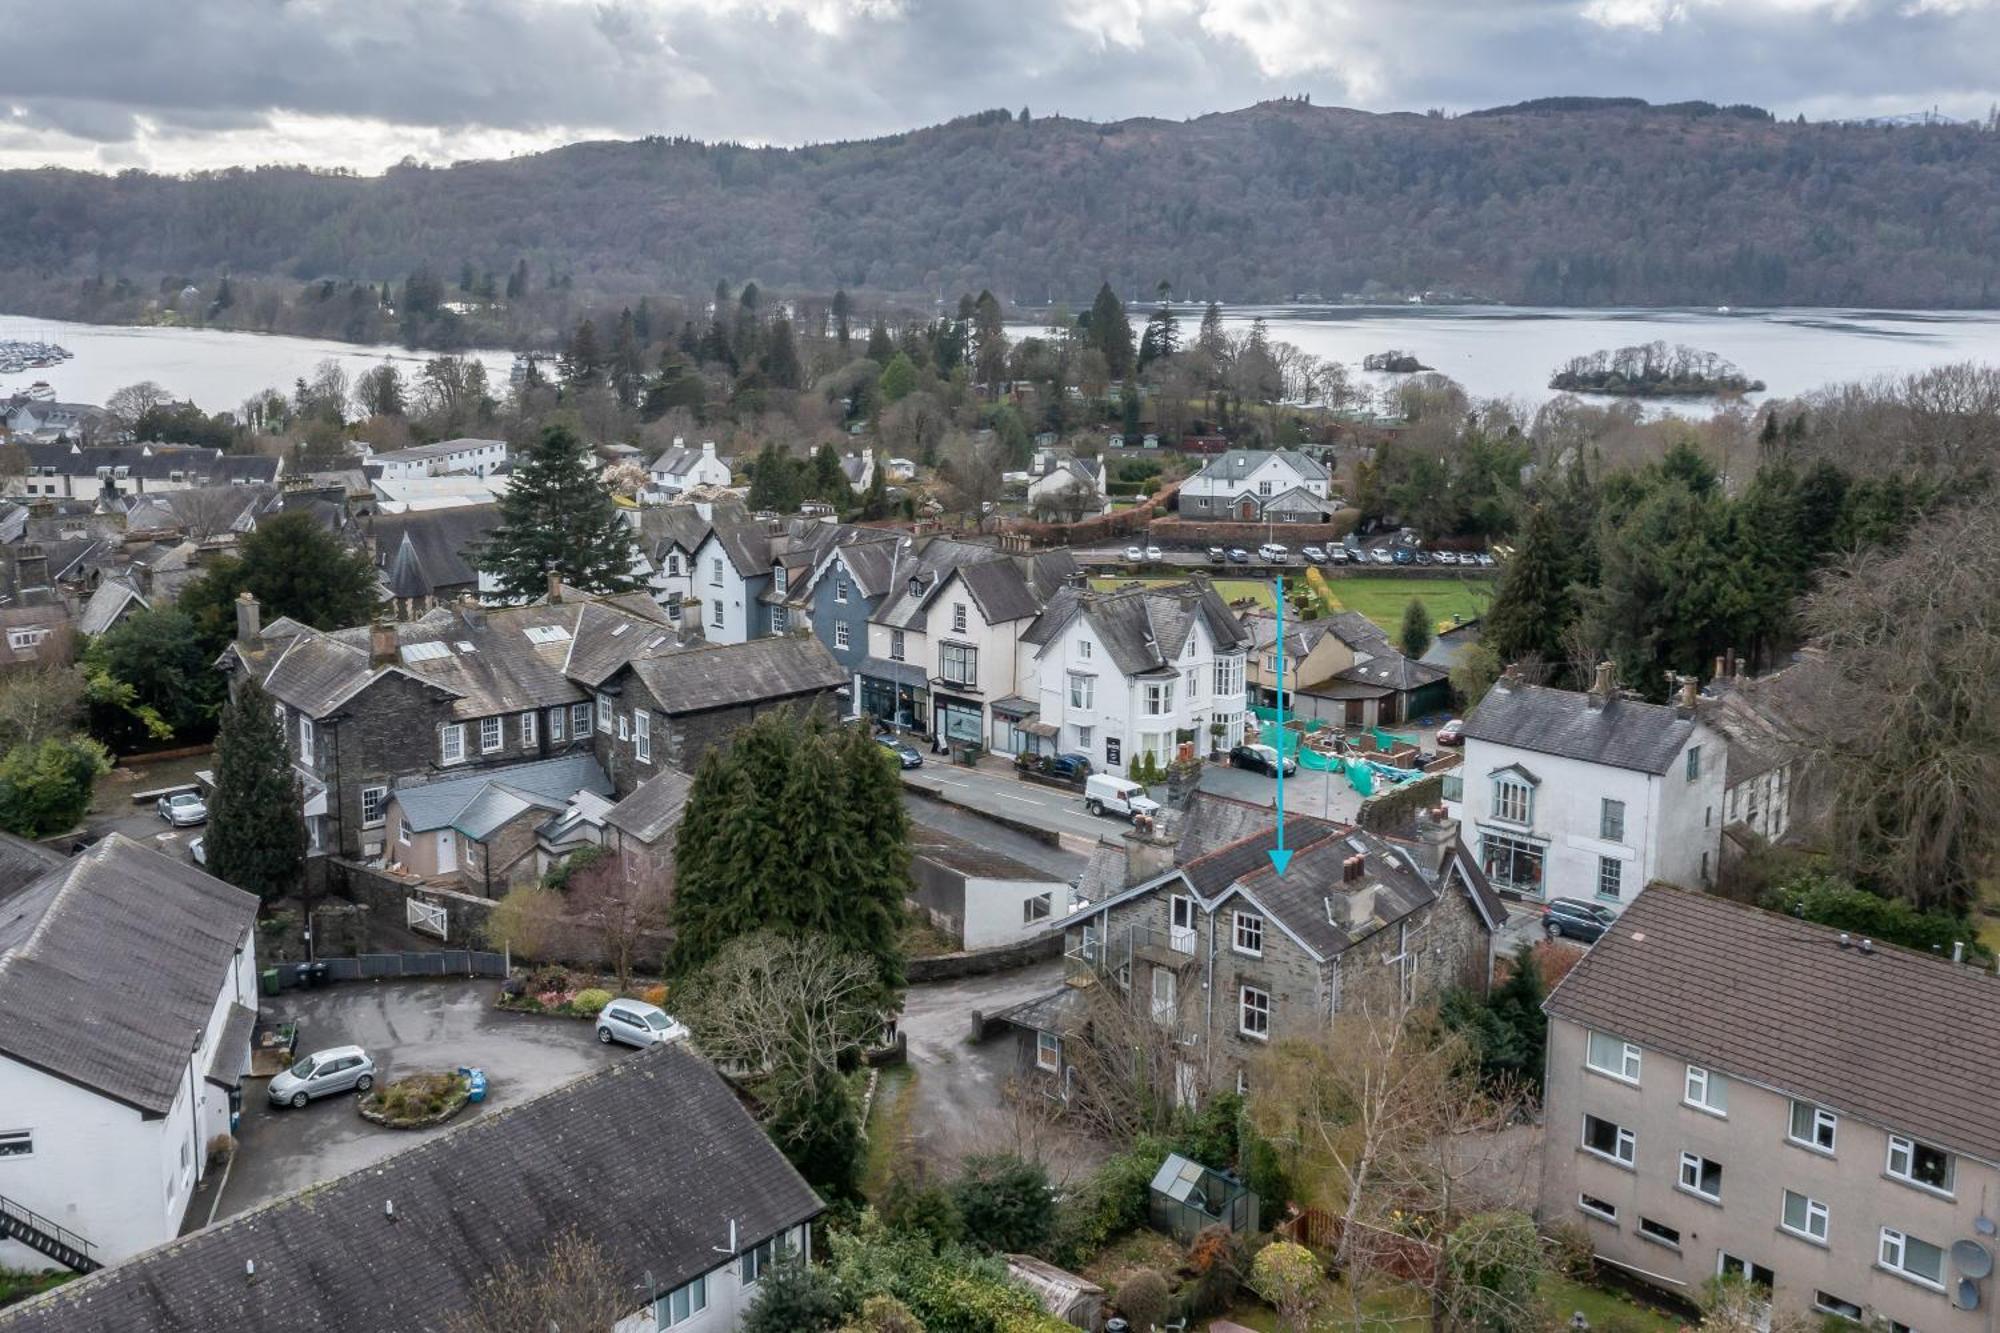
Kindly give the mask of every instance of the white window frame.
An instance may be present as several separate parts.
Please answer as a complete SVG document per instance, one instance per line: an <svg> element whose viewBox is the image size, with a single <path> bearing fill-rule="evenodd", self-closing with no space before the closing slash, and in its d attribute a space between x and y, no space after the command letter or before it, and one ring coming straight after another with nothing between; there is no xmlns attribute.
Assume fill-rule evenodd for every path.
<svg viewBox="0 0 2000 1333"><path fill-rule="evenodd" d="M703 1274L692 1279L678 1288L659 1297L655 1306L656 1326L662 1329L676 1327L688 1322L708 1309L707 1275ZM681 1306L680 1312L675 1312L674 1303L678 1300Z"/></svg>
<svg viewBox="0 0 2000 1333"><path fill-rule="evenodd" d="M1641 1239L1677 1252L1682 1250L1681 1230L1653 1218L1649 1218L1642 1215L1636 1232ZM1648 1230L1648 1226L1661 1228L1674 1232L1673 1238L1662 1236Z"/></svg>
<svg viewBox="0 0 2000 1333"><path fill-rule="evenodd" d="M1088 660L1092 658L1094 650L1093 642L1087 639L1079 639L1077 645L1079 658Z"/></svg>
<svg viewBox="0 0 2000 1333"><path fill-rule="evenodd" d="M846 604L848 600L848 580L844 571L837 571L835 583L835 601L839 604Z"/></svg>
<svg viewBox="0 0 2000 1333"><path fill-rule="evenodd" d="M360 789L361 826L365 829L381 828L385 825L389 788L385 785L370 785ZM370 814L371 803L373 807L372 818Z"/></svg>
<svg viewBox="0 0 2000 1333"><path fill-rule="evenodd" d="M592 705L586 702L571 705L571 730L574 737L580 739L593 734L592 715Z"/></svg>
<svg viewBox="0 0 2000 1333"><path fill-rule="evenodd" d="M1580 1137L1581 1150L1599 1158L1627 1168L1634 1168L1636 1160L1636 1132L1603 1117L1586 1113L1582 1118ZM1608 1153L1590 1144L1590 1122L1594 1120L1614 1129L1614 1152Z"/></svg>
<svg viewBox="0 0 2000 1333"><path fill-rule="evenodd" d="M721 628L724 624L725 613L722 601L718 596L711 600L711 612L710 623L712 627Z"/></svg>
<svg viewBox="0 0 2000 1333"><path fill-rule="evenodd" d="M1068 677L1069 689L1069 706L1074 709L1089 711L1094 709L1094 677L1086 674L1070 673Z"/></svg>
<svg viewBox="0 0 2000 1333"><path fill-rule="evenodd" d="M399 845L408 846L413 843L414 831L406 817L399 817L398 825L397 838Z"/></svg>
<svg viewBox="0 0 2000 1333"><path fill-rule="evenodd" d="M624 742L630 740L630 726L628 716L619 712L616 716L616 728L618 741Z"/></svg>
<svg viewBox="0 0 2000 1333"><path fill-rule="evenodd" d="M1620 844L1624 843L1625 827L1625 802L1604 796L1600 803L1600 840Z"/></svg>
<svg viewBox="0 0 2000 1333"><path fill-rule="evenodd" d="M1684 1103L1694 1109L1722 1118L1727 1118L1727 1097L1728 1079L1706 1068L1690 1064L1686 1069L1684 1085Z"/></svg>
<svg viewBox="0 0 2000 1333"><path fill-rule="evenodd" d="M465 762L466 757L464 724L460 723L445 724L441 729L440 746L440 762L444 765L453 765Z"/></svg>
<svg viewBox="0 0 2000 1333"><path fill-rule="evenodd" d="M889 652L890 660L900 662L905 660L906 644L905 631L896 629L890 631L889 642Z"/></svg>
<svg viewBox="0 0 2000 1333"><path fill-rule="evenodd" d="M1790 1188L1782 1191L1781 1202L1780 1228L1790 1234L1820 1246L1827 1246L1830 1227L1830 1210L1825 1203ZM1789 1218L1792 1201L1797 1199L1802 1207L1804 1227L1794 1226Z"/></svg>
<svg viewBox="0 0 2000 1333"><path fill-rule="evenodd" d="M1269 1042L1272 1004L1270 993L1257 987L1245 985L1239 987L1239 1034L1247 1038L1263 1042Z"/></svg>
<svg viewBox="0 0 2000 1333"><path fill-rule="evenodd" d="M1607 856L1600 856L1597 877L1596 896L1603 899L1622 900L1622 876L1623 862L1618 858Z"/></svg>
<svg viewBox="0 0 2000 1333"><path fill-rule="evenodd" d="M1038 1069L1050 1072L1058 1072L1061 1065L1061 1039L1056 1033L1043 1031L1037 1031L1036 1064Z"/></svg>
<svg viewBox="0 0 2000 1333"><path fill-rule="evenodd" d="M310 766L315 765L315 734L312 719L302 713L299 720L299 757L302 764Z"/></svg>
<svg viewBox="0 0 2000 1333"><path fill-rule="evenodd" d="M485 754L494 753L504 748L504 718L497 716L480 718L480 753Z"/></svg>
<svg viewBox="0 0 2000 1333"><path fill-rule="evenodd" d="M1860 1305L1822 1289L1816 1289L1811 1307L1817 1313L1828 1315L1853 1323L1862 1323L1863 1310Z"/></svg>
<svg viewBox="0 0 2000 1333"><path fill-rule="evenodd" d="M1578 1196L1577 1208L1587 1215L1616 1225L1618 1221L1618 1210L1616 1204L1581 1191Z"/></svg>
<svg viewBox="0 0 2000 1333"><path fill-rule="evenodd" d="M714 586L722 586L723 580L723 560L719 557L712 557L709 583Z"/></svg>
<svg viewBox="0 0 2000 1333"><path fill-rule="evenodd" d="M789 618L787 609L783 607L774 607L771 613L772 633L777 634L783 634L789 631Z"/></svg>
<svg viewBox="0 0 2000 1333"><path fill-rule="evenodd" d="M567 708L563 706L558 706L550 709L549 722L549 735L551 743L561 743L565 741Z"/></svg>
<svg viewBox="0 0 2000 1333"><path fill-rule="evenodd" d="M1833 1156L1836 1150L1839 1115L1814 1103L1793 1099L1789 1106L1786 1139L1793 1144L1822 1155ZM1811 1112L1813 1138L1801 1138L1797 1136L1795 1122L1801 1109ZM1828 1142L1823 1145L1816 1140L1821 1129L1825 1129Z"/></svg>
<svg viewBox="0 0 2000 1333"><path fill-rule="evenodd" d="M1164 716L1172 713L1174 709L1174 680L1146 682L1144 689L1144 711L1146 716Z"/></svg>
<svg viewBox="0 0 2000 1333"><path fill-rule="evenodd" d="M1191 702L1200 698L1200 675L1199 668L1190 668L1184 672L1184 686L1187 699Z"/></svg>
<svg viewBox="0 0 2000 1333"><path fill-rule="evenodd" d="M593 731L600 733L611 733L613 726L612 720L614 713L613 702L609 696L599 692L594 698L593 706Z"/></svg>
<svg viewBox="0 0 2000 1333"><path fill-rule="evenodd" d="M966 603L959 602L953 604L951 621L953 633L963 634L967 632L968 617Z"/></svg>
<svg viewBox="0 0 2000 1333"><path fill-rule="evenodd" d="M1534 809L1534 788L1516 774L1506 773L1493 778L1491 797L1492 818L1496 821L1524 828L1532 826Z"/></svg>
<svg viewBox="0 0 2000 1333"><path fill-rule="evenodd" d="M652 760L650 728L650 713L640 708L633 713L633 742L636 762L651 764Z"/></svg>
<svg viewBox="0 0 2000 1333"><path fill-rule="evenodd" d="M33 1131L29 1129L0 1131L0 1160L6 1160L32 1157L34 1153L34 1144Z"/></svg>
<svg viewBox="0 0 2000 1333"><path fill-rule="evenodd" d="M1679 1155L1678 1186L1682 1191L1711 1202L1720 1203L1723 1165L1698 1153L1683 1150ZM1708 1168L1713 1168L1716 1186L1713 1191L1703 1188L1701 1182Z"/></svg>
<svg viewBox="0 0 2000 1333"><path fill-rule="evenodd" d="M538 741L538 715L534 710L521 713L519 719L519 727L521 742L524 747L534 747Z"/></svg>
<svg viewBox="0 0 2000 1333"><path fill-rule="evenodd" d="M1701 776L1701 746L1698 744L1690 747L1686 753L1685 772L1686 781L1693 782Z"/></svg>
<svg viewBox="0 0 2000 1333"><path fill-rule="evenodd" d="M1077 749L1087 754L1092 750L1094 739L1094 726L1077 724L1075 728L1077 739Z"/></svg>
<svg viewBox="0 0 2000 1333"><path fill-rule="evenodd" d="M1618 1081L1637 1086L1641 1078L1643 1059L1641 1048L1637 1044L1608 1033L1590 1031L1586 1041L1586 1067L1595 1072ZM1619 1045L1617 1067L1598 1063L1596 1045L1599 1039Z"/></svg>
<svg viewBox="0 0 2000 1333"><path fill-rule="evenodd" d="M1943 1248L1896 1228L1885 1226L1880 1228L1878 1243L1878 1264L1885 1270L1926 1289L1943 1292L1945 1288L1942 1281L1944 1260L1946 1252ZM1939 1276L1934 1279L1907 1266L1909 1243L1912 1239L1939 1253Z"/></svg>
<svg viewBox="0 0 2000 1333"><path fill-rule="evenodd" d="M1022 900L1023 912L1023 925L1028 926L1049 919L1052 914L1053 904L1052 891L1029 895Z"/></svg>
<svg viewBox="0 0 2000 1333"><path fill-rule="evenodd" d="M971 645L952 643L942 643L939 652L939 678L947 684L959 686L971 686L977 684L978 660L978 649Z"/></svg>
<svg viewBox="0 0 2000 1333"><path fill-rule="evenodd" d="M1265 918L1259 914L1237 910L1232 912L1232 946L1235 953L1252 957L1261 957L1265 930ZM1246 936L1250 939L1250 943L1246 944Z"/></svg>
<svg viewBox="0 0 2000 1333"><path fill-rule="evenodd" d="M833 628L834 645L836 649L845 650L851 647L850 630L849 625L844 621L836 621Z"/></svg>
<svg viewBox="0 0 2000 1333"><path fill-rule="evenodd" d="M1905 1136L1891 1134L1889 1138L1884 1173L1899 1182L1935 1195L1947 1198L1954 1197L1956 1169L1956 1155L1930 1144ZM1947 1183L1942 1186L1932 1184L1913 1175L1916 1152L1921 1147L1944 1157ZM1903 1164L1899 1170L1897 1162L1899 1154L1903 1157Z"/></svg>

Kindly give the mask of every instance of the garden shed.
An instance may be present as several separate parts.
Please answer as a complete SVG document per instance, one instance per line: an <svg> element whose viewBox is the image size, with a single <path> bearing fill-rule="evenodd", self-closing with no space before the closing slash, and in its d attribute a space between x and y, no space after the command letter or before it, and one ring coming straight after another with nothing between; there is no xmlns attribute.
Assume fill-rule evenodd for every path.
<svg viewBox="0 0 2000 1333"><path fill-rule="evenodd" d="M1077 1328L1096 1331L1102 1323L1103 1288L1085 1279L1030 1256L1009 1253L1005 1256L1011 1279L1032 1290L1047 1313Z"/></svg>
<svg viewBox="0 0 2000 1333"><path fill-rule="evenodd" d="M1258 1197L1241 1181L1229 1173L1213 1170L1179 1154L1169 1154L1151 1181L1148 1204L1150 1225L1155 1229L1172 1235L1185 1246L1207 1225L1221 1224L1237 1235L1258 1231Z"/></svg>

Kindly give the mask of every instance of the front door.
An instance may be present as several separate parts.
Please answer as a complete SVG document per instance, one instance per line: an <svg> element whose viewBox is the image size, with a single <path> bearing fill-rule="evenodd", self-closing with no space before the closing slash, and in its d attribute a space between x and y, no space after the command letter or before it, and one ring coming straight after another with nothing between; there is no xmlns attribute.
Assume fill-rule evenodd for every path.
<svg viewBox="0 0 2000 1333"><path fill-rule="evenodd" d="M437 865L439 873L454 873L457 868L457 852L455 832L448 828L436 833Z"/></svg>

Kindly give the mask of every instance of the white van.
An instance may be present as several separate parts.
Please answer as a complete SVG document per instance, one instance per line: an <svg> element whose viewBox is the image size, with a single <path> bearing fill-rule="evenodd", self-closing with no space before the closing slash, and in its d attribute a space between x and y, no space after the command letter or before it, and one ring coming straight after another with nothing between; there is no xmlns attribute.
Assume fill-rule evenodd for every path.
<svg viewBox="0 0 2000 1333"><path fill-rule="evenodd" d="M1086 778L1084 794L1085 808L1094 815L1115 814L1129 818L1141 815L1152 816L1158 813L1160 806L1145 794L1145 788L1137 782L1111 774L1093 774Z"/></svg>
<svg viewBox="0 0 2000 1333"><path fill-rule="evenodd" d="M1281 544L1273 543L1265 543L1258 548L1258 557L1261 562L1268 564L1283 564L1289 562L1290 554L1288 548Z"/></svg>

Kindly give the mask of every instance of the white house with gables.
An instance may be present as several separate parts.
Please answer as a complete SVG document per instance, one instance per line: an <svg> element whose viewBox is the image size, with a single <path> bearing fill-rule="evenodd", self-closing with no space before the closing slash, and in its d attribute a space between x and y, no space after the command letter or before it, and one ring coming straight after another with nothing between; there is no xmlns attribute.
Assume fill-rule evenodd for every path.
<svg viewBox="0 0 2000 1333"><path fill-rule="evenodd" d="M1215 457L1182 486L1177 501L1182 517L1214 521L1265 522L1321 522L1337 507L1329 493L1330 473L1325 466L1299 452L1233 449Z"/></svg>

